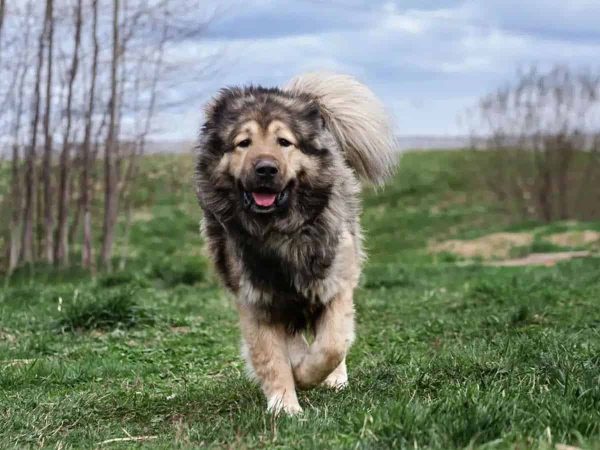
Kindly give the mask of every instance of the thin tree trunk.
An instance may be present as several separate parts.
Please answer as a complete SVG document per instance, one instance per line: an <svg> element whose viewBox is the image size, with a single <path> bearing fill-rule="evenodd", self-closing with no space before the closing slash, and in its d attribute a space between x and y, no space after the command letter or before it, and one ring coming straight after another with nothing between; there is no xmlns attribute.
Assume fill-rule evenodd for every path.
<svg viewBox="0 0 600 450"><path fill-rule="evenodd" d="M82 266L93 270L95 265L93 257L91 207L90 178L92 166L94 159L90 158L91 137L95 100L95 92L97 76L97 68L99 48L97 29L98 19L98 0L93 0L92 6L93 10L92 38L93 40L93 56L91 72L91 83L89 92L88 105L86 116L86 121L83 146L83 168L81 184L83 219L83 237L82 260Z"/></svg>
<svg viewBox="0 0 600 450"><path fill-rule="evenodd" d="M74 84L77 74L79 62L79 51L81 39L82 17L82 0L78 0L76 12L76 18L74 44L74 48L69 75L66 111L66 126L60 160L60 168L59 201L56 239L54 249L54 258L57 265L65 266L68 262L68 214L69 194L68 190L69 182L70 150L71 145L70 138L72 123L72 106L73 90Z"/></svg>
<svg viewBox="0 0 600 450"><path fill-rule="evenodd" d="M23 115L23 100L25 96L25 82L29 68L29 41L31 33L31 27L25 27L23 41L24 47L24 51L20 56L19 63L15 69L15 84L16 94L14 98L14 110L15 112L13 130L13 139L11 169L11 194L10 192L11 203L10 240L8 254L8 273L11 274L17 267L19 263L19 255L21 247L21 223L19 219L23 213L22 209L23 205L22 188L23 182L21 175L20 162L20 138Z"/></svg>
<svg viewBox="0 0 600 450"><path fill-rule="evenodd" d="M68 244L67 248L71 249L75 242L76 238L82 218L81 193L79 189L83 170L82 144L80 143L81 139L78 132L72 134L72 150L73 154L72 161L73 166L69 180L68 190L69 194L69 206L68 210L70 219L67 222L67 238ZM86 128L84 123L79 123L79 120L75 119L80 127Z"/></svg>
<svg viewBox="0 0 600 450"><path fill-rule="evenodd" d="M18 237L20 229L19 218L21 199L21 183L19 167L20 160L19 149L19 143L17 141L13 143L11 169L11 213L10 236L8 263L8 273L11 274L18 265L19 259L19 239Z"/></svg>
<svg viewBox="0 0 600 450"><path fill-rule="evenodd" d="M44 240L43 231L43 208L44 204L43 200L44 196L44 186L39 180L36 184L37 191L36 192L36 199L35 204L37 208L34 219L34 229L33 233L34 237L34 260L39 261L43 259L43 238ZM36 161L36 172L39 176L41 172L41 161Z"/></svg>
<svg viewBox="0 0 600 450"><path fill-rule="evenodd" d="M25 195L23 213L23 228L20 259L26 263L32 263L34 258L33 247L33 229L35 205L35 196L37 188L36 177L36 154L38 127L40 111L40 95L41 75L43 66L44 54L44 38L47 31L48 19L48 5L46 5L46 16L42 30L39 39L34 90L33 109L33 113L31 123L31 138L27 154L25 170Z"/></svg>
<svg viewBox="0 0 600 450"><path fill-rule="evenodd" d="M52 103L52 81L53 59L53 41L54 27L53 0L47 0L46 6L47 10L48 32L47 41L48 45L47 50L47 68L46 91L46 100L44 120L44 150L42 166L43 200L43 208L44 222L43 226L44 232L43 250L45 259L48 263L52 263L53 259L53 238L54 226L52 214L52 193L51 170L52 148L52 137L50 129L50 123Z"/></svg>
<svg viewBox="0 0 600 450"><path fill-rule="evenodd" d="M28 69L27 64L29 44L29 26L25 32L25 36L24 40L26 52L22 60L22 65L17 90L15 114L15 122L13 130L14 141L13 145L11 171L11 203L12 209L11 214L10 237L8 265L8 273L11 274L18 265L19 261L20 242L19 237L21 229L21 224L19 218L22 213L21 209L23 205L22 198L22 181L20 171L20 148L19 137L21 130L21 124L23 112L23 101L25 85L25 81Z"/></svg>
<svg viewBox="0 0 600 450"><path fill-rule="evenodd" d="M151 82L149 103L146 112L144 126L139 136L134 151L131 156L129 165L124 179L123 188L124 207L126 217L124 234L125 242L124 247L127 248L129 241L133 203L131 197L131 187L136 181L138 170L137 159L143 155L145 151L145 145L147 136L150 131L152 120L154 114L156 101L156 93L163 62L164 46L167 39L168 27L165 22L159 44L158 53L155 63ZM120 270L125 269L126 257L126 253L123 252L120 263Z"/></svg>
<svg viewBox="0 0 600 450"><path fill-rule="evenodd" d="M68 242L68 248L74 243L81 221L83 212L82 205L82 193L75 188L75 181L76 175L69 176L69 184L68 191L71 197L70 202L75 209L71 222L68 228L67 238ZM75 153L78 156L73 158L73 164L75 169L73 172L79 171L79 187L81 184L80 179L81 181L83 170L83 161L81 151L82 147L74 142Z"/></svg>
<svg viewBox="0 0 600 450"><path fill-rule="evenodd" d="M113 0L113 20L112 33L113 39L111 69L111 95L109 105L110 113L108 131L105 148L104 168L105 176L105 206L103 224L103 235L101 253L101 260L103 265L110 269L115 224L118 205L118 190L116 172L116 166L114 157L116 152L117 141L116 131L117 125L116 121L118 109L117 100L117 72L119 56L119 0Z"/></svg>

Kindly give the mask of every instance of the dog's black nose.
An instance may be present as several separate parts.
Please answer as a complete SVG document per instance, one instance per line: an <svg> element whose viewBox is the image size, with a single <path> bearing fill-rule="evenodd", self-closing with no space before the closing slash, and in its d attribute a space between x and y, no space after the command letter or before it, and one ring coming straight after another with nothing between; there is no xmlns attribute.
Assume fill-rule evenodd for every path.
<svg viewBox="0 0 600 450"><path fill-rule="evenodd" d="M259 159L255 164L254 169L255 167L255 172L258 177L262 179L269 179L274 177L278 172L278 168L276 164L273 160L267 159Z"/></svg>

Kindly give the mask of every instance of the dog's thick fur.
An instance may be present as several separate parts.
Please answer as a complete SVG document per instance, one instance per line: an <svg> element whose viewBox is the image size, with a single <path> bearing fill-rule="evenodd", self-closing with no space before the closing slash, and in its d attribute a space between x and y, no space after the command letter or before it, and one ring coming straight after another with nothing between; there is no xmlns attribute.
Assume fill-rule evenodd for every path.
<svg viewBox="0 0 600 450"><path fill-rule="evenodd" d="M295 388L308 388L322 383L337 389L347 384L345 356L354 338L354 312L352 298L360 273L363 254L359 221L359 178L380 185L394 168L394 141L385 109L370 90L349 76L317 73L298 76L282 89L255 87L223 89L206 108L206 117L198 147L197 178L197 195L204 214L202 229L210 255L226 286L236 295L243 339L242 348L250 369L260 383L272 411L293 414L301 411ZM309 331L314 333L314 341L309 345L303 335Z"/></svg>

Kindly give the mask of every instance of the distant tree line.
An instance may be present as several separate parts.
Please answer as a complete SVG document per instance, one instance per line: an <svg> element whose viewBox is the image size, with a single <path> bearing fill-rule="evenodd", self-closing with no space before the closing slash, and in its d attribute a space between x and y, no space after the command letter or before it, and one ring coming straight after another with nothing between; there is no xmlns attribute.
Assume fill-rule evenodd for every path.
<svg viewBox="0 0 600 450"><path fill-rule="evenodd" d="M62 266L76 263L94 271L97 264L110 269L119 213L131 207L130 195L139 171L138 159L143 154L157 108L159 90L165 79L176 79L175 72L182 69L165 64L165 46L190 38L204 30L210 18L198 20L202 2L189 0L55 0L11 2L0 0L0 153L9 154L10 164L8 190L1 195L2 218L0 223L3 247L1 267L10 272L21 265L39 262ZM197 22L182 20L194 11Z"/></svg>

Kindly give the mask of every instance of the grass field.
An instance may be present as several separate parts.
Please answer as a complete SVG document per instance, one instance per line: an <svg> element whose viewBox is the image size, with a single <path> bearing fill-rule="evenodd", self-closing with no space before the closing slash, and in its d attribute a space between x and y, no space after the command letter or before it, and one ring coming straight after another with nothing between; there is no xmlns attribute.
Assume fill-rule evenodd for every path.
<svg viewBox="0 0 600 450"><path fill-rule="evenodd" d="M467 263L451 253L429 254L428 243L451 238L473 238L500 231L532 232L537 236L529 248L515 250L520 254L543 248L539 236L574 228L600 230L599 224L516 224L494 209L471 176L460 152L408 153L395 180L384 191L365 193L364 223L370 257L356 299L359 336L349 355L350 386L340 393L319 389L299 394L305 413L298 418L275 418L265 413L265 401L257 386L246 380L238 352L239 336L232 301L219 287L203 255L198 229L199 210L192 194L190 157L155 156L146 160L144 183L136 193L134 220L129 238L120 240L117 251L122 270L92 278L75 270L59 273L41 267L23 271L4 281L0 299L0 446L77 448L149 446L159 448L188 447L271 448L559 448L561 444L600 450L600 257L578 259L546 267L491 267L479 262Z"/></svg>

